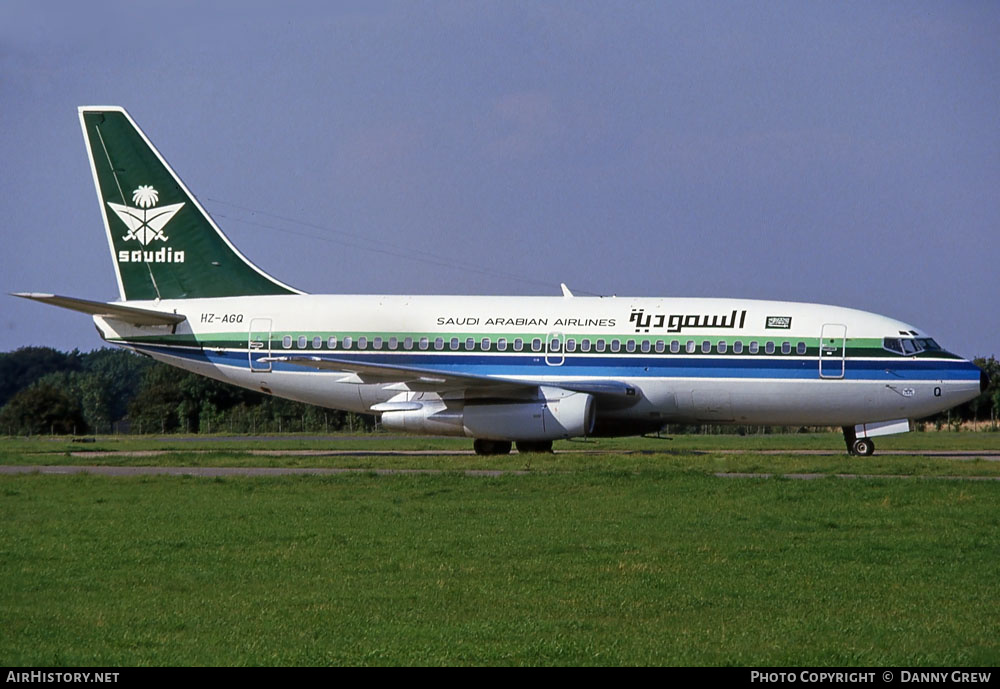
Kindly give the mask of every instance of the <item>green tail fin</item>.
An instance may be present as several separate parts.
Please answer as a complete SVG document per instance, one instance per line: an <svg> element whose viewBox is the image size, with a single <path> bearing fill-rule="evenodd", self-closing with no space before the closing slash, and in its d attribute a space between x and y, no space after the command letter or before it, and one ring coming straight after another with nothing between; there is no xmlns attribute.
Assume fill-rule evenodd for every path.
<svg viewBox="0 0 1000 689"><path fill-rule="evenodd" d="M250 262L233 246L123 108L116 107L79 107L79 114L122 298L126 300L143 300L301 293L266 274Z"/></svg>

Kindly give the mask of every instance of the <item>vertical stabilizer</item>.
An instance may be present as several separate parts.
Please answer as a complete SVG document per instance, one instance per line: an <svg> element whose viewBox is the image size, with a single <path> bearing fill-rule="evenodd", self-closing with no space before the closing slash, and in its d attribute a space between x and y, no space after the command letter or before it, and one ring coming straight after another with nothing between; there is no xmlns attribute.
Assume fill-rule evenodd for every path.
<svg viewBox="0 0 1000 689"><path fill-rule="evenodd" d="M301 293L268 275L250 262L233 246L123 108L103 106L79 108L79 114L121 294L122 300L144 300Z"/></svg>

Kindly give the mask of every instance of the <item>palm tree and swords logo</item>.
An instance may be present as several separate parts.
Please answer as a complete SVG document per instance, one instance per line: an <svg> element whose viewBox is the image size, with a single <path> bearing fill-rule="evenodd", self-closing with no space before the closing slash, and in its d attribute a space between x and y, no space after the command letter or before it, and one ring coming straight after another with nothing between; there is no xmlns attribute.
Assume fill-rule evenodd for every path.
<svg viewBox="0 0 1000 689"><path fill-rule="evenodd" d="M158 192L152 185L141 185L133 191L132 200L136 207L109 202L107 203L128 228L129 232L121 238L125 241L136 240L144 247L154 240L168 241L168 237L163 234L163 229L179 210L184 206L184 202L156 207L158 200Z"/></svg>

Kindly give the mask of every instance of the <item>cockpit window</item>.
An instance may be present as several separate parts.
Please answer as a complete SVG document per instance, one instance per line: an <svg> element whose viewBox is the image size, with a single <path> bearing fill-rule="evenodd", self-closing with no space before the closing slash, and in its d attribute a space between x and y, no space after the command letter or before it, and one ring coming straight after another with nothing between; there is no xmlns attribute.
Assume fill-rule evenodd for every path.
<svg viewBox="0 0 1000 689"><path fill-rule="evenodd" d="M941 351L941 348L933 339L925 338L886 337L883 341L883 348L894 353L907 356L911 356L924 351Z"/></svg>

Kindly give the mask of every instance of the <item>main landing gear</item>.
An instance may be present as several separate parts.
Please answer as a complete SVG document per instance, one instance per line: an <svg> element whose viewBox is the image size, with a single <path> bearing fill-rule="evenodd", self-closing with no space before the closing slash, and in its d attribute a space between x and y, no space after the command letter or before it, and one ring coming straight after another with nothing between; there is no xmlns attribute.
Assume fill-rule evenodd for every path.
<svg viewBox="0 0 1000 689"><path fill-rule="evenodd" d="M869 456L873 455L875 448L873 439L869 438L857 438L854 427L846 426L843 429L844 437L847 448L848 454L858 456Z"/></svg>
<svg viewBox="0 0 1000 689"><path fill-rule="evenodd" d="M513 445L511 441L503 441L483 439L476 439L474 442L474 449L477 455L505 455L510 453ZM522 454L529 453L552 453L552 441L517 441L517 451Z"/></svg>
<svg viewBox="0 0 1000 689"><path fill-rule="evenodd" d="M518 441L516 444L518 452L522 454L529 453L551 453L553 445L552 440L546 441Z"/></svg>
<svg viewBox="0 0 1000 689"><path fill-rule="evenodd" d="M477 455L502 455L509 454L512 448L512 443L509 441L500 441L484 439L476 439L474 442L474 450Z"/></svg>
<svg viewBox="0 0 1000 689"><path fill-rule="evenodd" d="M855 440L852 446L849 450L849 453L860 456L871 456L874 452L874 441L869 438L861 438Z"/></svg>

